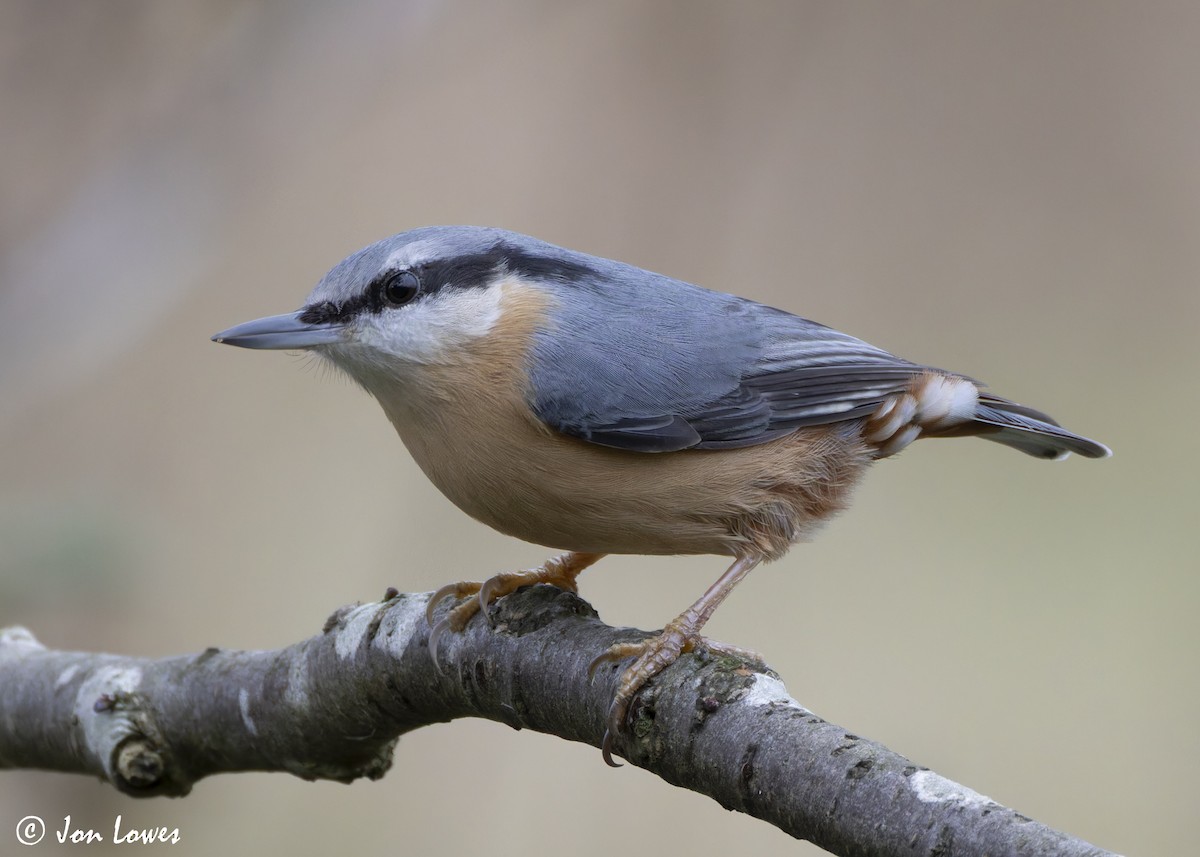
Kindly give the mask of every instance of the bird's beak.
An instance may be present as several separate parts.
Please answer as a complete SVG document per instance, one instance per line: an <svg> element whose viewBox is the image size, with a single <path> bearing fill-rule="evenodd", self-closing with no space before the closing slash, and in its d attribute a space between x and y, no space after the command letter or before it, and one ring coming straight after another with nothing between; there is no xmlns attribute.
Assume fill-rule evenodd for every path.
<svg viewBox="0 0 1200 857"><path fill-rule="evenodd" d="M301 321L302 310L298 312L262 318L238 325L214 335L211 341L254 349L271 349L275 350L302 349L344 342L344 327L339 324L311 324Z"/></svg>

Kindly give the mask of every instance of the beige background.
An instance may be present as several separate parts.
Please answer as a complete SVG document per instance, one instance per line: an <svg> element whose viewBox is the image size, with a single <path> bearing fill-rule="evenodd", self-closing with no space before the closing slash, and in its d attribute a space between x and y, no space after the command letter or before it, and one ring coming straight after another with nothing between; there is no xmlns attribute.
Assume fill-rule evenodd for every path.
<svg viewBox="0 0 1200 857"><path fill-rule="evenodd" d="M1114 459L1047 464L972 440L925 443L877 467L849 512L813 543L751 576L709 626L714 637L763 651L806 706L1045 822L1130 855L1186 854L1200 850L1197 717L1196 380L1200 303L1200 7L1192 3L730 2L492 3L8 2L0 9L0 624L25 623L48 645L158 656L219 646L276 647L314 633L337 605L539 562L547 551L497 535L461 515L422 478L369 398L302 359L217 347L207 337L232 323L296 308L322 273L351 250L390 233L426 223L492 223L772 303L852 332L909 358L969 373L1113 446ZM680 854L815 852L767 826L631 768L607 770L595 750L485 722L458 722L405 737L386 780L347 787L264 774L207 779L186 800L134 802L82 777L0 772L0 854L16 849L12 828L27 813L108 832L118 812L128 825L179 826L185 842L170 853L313 854L348 847L393 854L643 854L664 843ZM613 558L583 578L584 593L611 623L660 627L716 579L722 560Z"/></svg>

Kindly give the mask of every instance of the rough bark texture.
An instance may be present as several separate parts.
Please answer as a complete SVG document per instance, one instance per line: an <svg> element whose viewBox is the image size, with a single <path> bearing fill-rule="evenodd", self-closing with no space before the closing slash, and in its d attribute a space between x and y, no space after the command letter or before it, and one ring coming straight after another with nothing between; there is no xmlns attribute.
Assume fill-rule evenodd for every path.
<svg viewBox="0 0 1200 857"><path fill-rule="evenodd" d="M386 601L341 609L331 616L322 634L278 651L245 652L210 649L195 655L157 660L47 650L22 628L0 630L0 768L36 768L99 775L130 796L183 795L204 775L248 770L287 771L307 779L381 778L391 765L392 749L400 734L433 723L474 715L598 746L620 666L606 667L589 683L586 670L593 657L614 642L641 638L645 632L608 627L578 596L537 585L494 604L492 626L477 617L461 635L447 635L440 647L440 672L429 657L424 611L429 594L388 594ZM1101 855L1109 853L1039 824L810 713L791 698L777 677L736 659L698 654L684 656L642 692L614 749L632 763L841 855Z"/></svg>

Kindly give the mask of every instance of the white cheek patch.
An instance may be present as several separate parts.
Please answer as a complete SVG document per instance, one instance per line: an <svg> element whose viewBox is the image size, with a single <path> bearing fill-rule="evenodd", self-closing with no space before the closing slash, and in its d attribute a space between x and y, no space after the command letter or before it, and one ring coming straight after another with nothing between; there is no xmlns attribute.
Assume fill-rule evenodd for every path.
<svg viewBox="0 0 1200 857"><path fill-rule="evenodd" d="M362 316L358 321L357 339L361 345L403 360L419 363L439 363L451 358L456 350L472 341L488 334L497 325L502 313L503 287L499 282L482 288L449 288L419 299L408 305Z"/></svg>

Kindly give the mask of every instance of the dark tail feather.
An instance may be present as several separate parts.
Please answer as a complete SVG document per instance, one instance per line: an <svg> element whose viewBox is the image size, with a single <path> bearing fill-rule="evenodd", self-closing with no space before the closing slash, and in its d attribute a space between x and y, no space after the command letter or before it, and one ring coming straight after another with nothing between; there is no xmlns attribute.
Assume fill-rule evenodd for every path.
<svg viewBox="0 0 1200 857"><path fill-rule="evenodd" d="M1036 410L993 395L981 393L972 426L979 437L1006 445L1038 458L1051 459L1062 459L1072 452L1088 458L1103 458L1112 454L1105 445L1065 430L1049 416Z"/></svg>

